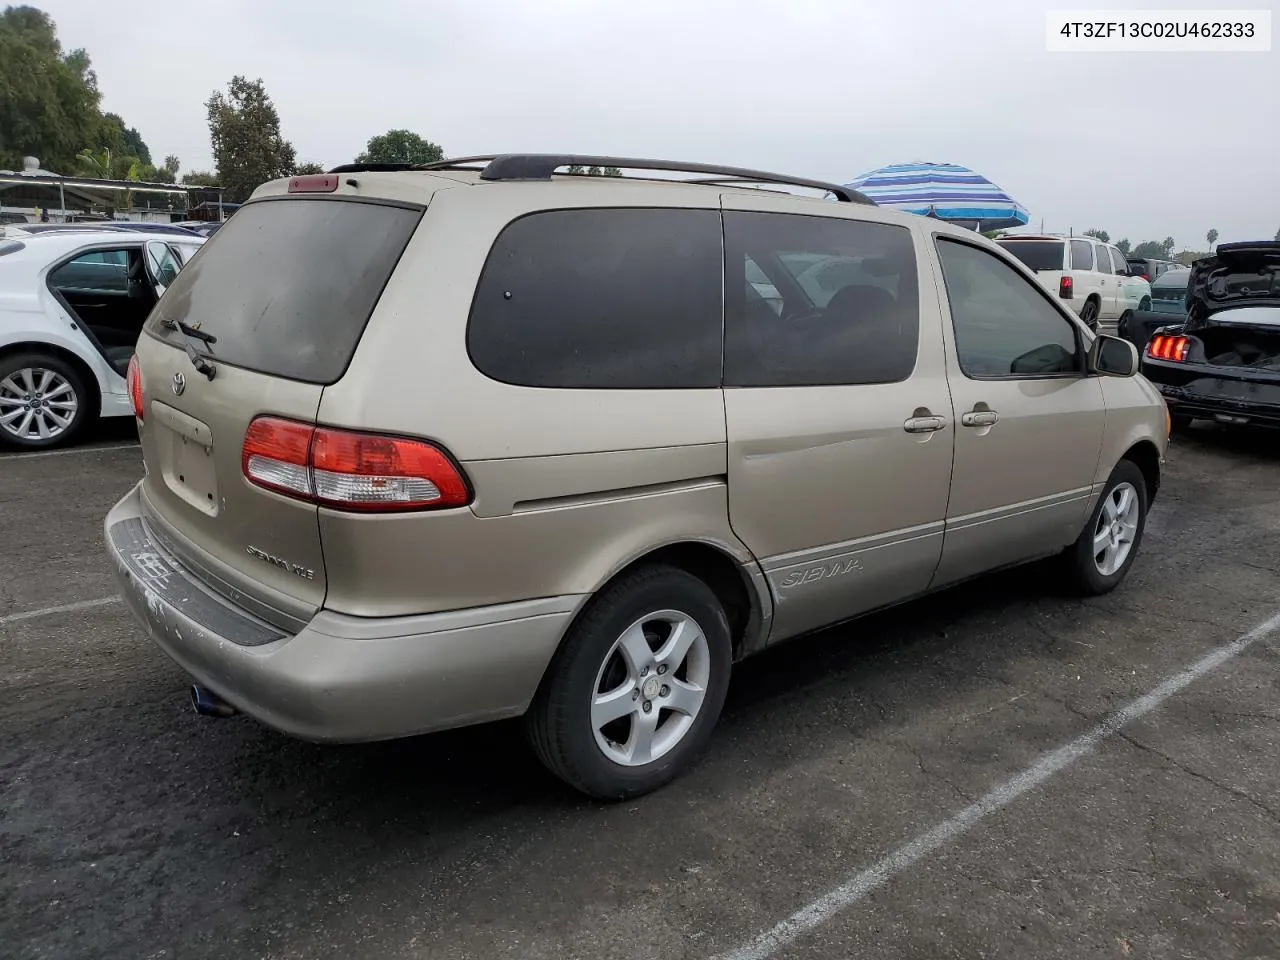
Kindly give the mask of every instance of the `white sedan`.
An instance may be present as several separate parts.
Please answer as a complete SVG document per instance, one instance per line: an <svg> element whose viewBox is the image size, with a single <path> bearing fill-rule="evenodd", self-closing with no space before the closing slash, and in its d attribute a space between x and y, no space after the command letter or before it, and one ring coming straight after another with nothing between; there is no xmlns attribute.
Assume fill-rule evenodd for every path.
<svg viewBox="0 0 1280 960"><path fill-rule="evenodd" d="M0 239L0 444L39 450L69 443L98 417L133 416L125 374L142 326L164 289L205 240L198 237L173 237L133 231L63 230L33 235L11 235Z"/></svg>

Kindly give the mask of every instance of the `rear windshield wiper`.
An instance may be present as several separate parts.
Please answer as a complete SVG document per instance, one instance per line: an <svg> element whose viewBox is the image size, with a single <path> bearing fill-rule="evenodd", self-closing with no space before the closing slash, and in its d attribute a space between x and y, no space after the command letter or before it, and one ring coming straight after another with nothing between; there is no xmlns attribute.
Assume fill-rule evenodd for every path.
<svg viewBox="0 0 1280 960"><path fill-rule="evenodd" d="M217 337L202 331L182 321L169 318L161 319L161 325L169 329L176 330L182 335L186 352L195 369L211 380L215 379L216 371L214 364L196 350L193 340L199 341L209 345L217 343Z"/></svg>

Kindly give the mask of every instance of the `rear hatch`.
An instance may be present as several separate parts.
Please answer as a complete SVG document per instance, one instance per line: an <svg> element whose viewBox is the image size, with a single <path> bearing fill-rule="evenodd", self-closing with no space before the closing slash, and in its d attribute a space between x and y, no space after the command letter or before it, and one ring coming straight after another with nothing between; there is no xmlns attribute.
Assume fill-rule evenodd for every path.
<svg viewBox="0 0 1280 960"><path fill-rule="evenodd" d="M205 583L283 630L299 629L324 602L326 582L316 506L248 482L244 439L256 417L280 418L305 430L314 426L323 388L342 377L385 285L421 219L423 206L349 198L284 196L247 202L204 246L200 255L181 271L148 320L136 351L144 408L141 436L146 474L142 490L144 510L153 535Z"/></svg>
<svg viewBox="0 0 1280 960"><path fill-rule="evenodd" d="M1243 367L1269 374L1280 374L1280 242L1221 244L1215 255L1195 261L1192 267L1187 290L1187 320L1184 331L1202 343L1204 361L1216 366Z"/></svg>

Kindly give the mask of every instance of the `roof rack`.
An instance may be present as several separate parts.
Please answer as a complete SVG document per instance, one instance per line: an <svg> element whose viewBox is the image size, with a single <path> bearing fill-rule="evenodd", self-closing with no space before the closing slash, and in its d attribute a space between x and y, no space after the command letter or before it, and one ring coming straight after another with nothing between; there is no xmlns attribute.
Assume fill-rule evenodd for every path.
<svg viewBox="0 0 1280 960"><path fill-rule="evenodd" d="M824 191L831 194L839 201L875 205L873 201L854 189L822 181L749 169L709 164L607 156L560 154L508 154L502 155L461 157L407 167L388 167L395 169L442 170L474 167L482 162L481 179L491 181L548 181L558 169L568 166L596 167L706 174L713 178L686 182L727 185L734 182L798 186ZM345 165L330 172L345 172L354 165Z"/></svg>
<svg viewBox="0 0 1280 960"><path fill-rule="evenodd" d="M405 171L417 169L417 165L405 162L354 162L337 166L326 172L332 174L358 172L386 172Z"/></svg>

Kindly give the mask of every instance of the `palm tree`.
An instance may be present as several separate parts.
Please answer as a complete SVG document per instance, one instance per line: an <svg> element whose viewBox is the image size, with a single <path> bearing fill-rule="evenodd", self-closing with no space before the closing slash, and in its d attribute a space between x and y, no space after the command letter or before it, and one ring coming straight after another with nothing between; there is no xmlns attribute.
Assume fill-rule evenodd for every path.
<svg viewBox="0 0 1280 960"><path fill-rule="evenodd" d="M102 179L111 179L111 155L109 149L104 148L100 151L82 150L77 156L77 161L81 169L89 176Z"/></svg>
<svg viewBox="0 0 1280 960"><path fill-rule="evenodd" d="M1210 252L1212 252L1213 247L1219 235L1217 230L1212 228L1206 233L1206 238L1208 242Z"/></svg>

